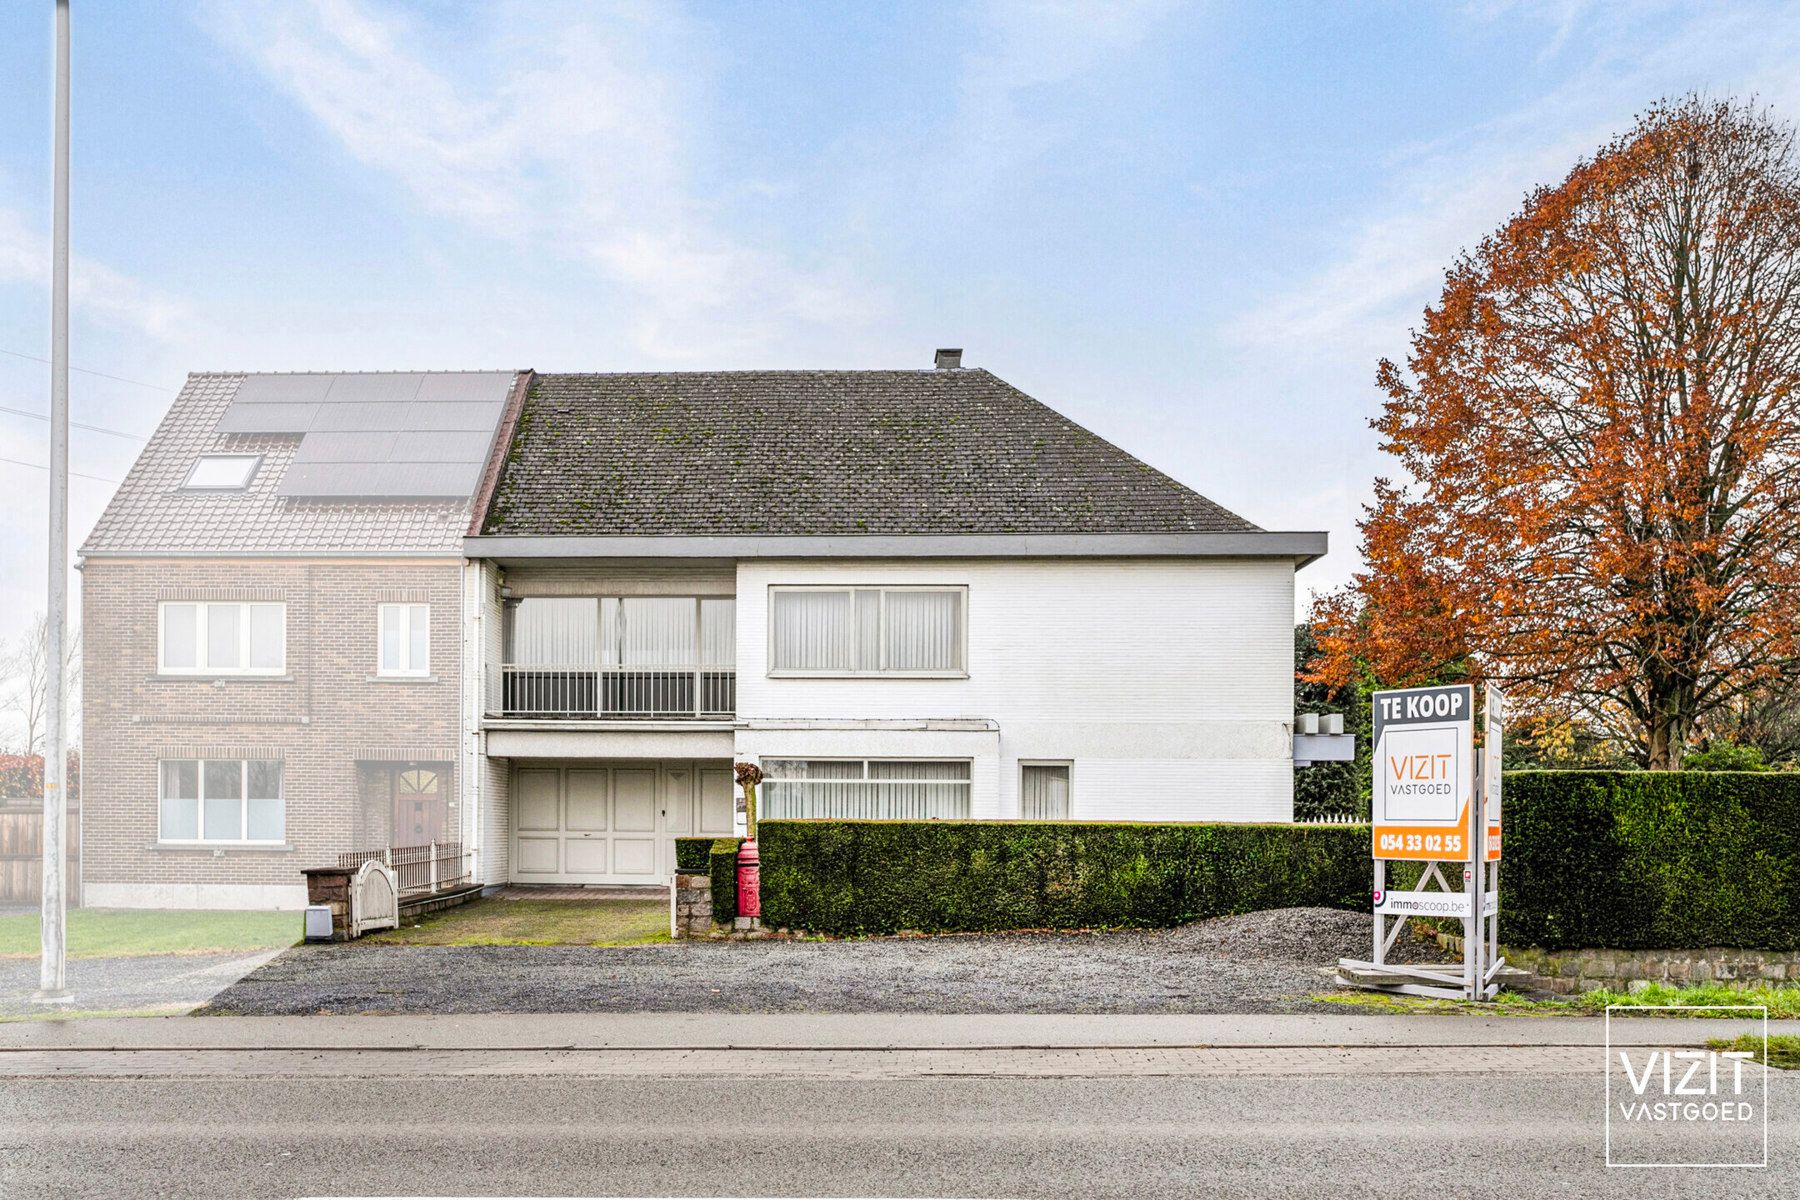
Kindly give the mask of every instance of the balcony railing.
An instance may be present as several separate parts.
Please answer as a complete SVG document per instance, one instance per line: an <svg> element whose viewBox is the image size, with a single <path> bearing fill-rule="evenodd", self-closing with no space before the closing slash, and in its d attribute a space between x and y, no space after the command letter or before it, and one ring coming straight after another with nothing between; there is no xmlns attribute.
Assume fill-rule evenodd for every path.
<svg viewBox="0 0 1800 1200"><path fill-rule="evenodd" d="M576 719L609 719L728 720L735 714L735 669L712 666L620 667L554 667L505 664L488 668L487 709L489 716Z"/></svg>

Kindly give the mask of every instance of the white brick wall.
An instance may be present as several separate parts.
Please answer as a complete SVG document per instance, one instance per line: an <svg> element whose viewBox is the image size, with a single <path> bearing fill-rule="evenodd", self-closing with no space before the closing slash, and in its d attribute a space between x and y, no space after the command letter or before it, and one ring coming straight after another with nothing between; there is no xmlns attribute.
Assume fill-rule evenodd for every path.
<svg viewBox="0 0 1800 1200"><path fill-rule="evenodd" d="M1209 560L758 561L741 563L738 572L738 716L753 726L737 733L738 758L806 753L879 757L913 756L921 748L916 733L889 728L801 729L807 721L985 719L998 725L998 751L991 768L975 734L937 734L936 740L966 739L975 768L972 808L977 817L1015 816L1020 759L1073 759L1073 815L1082 819L1291 820L1291 755L1293 566L1284 560ZM969 590L968 679L770 679L767 674L767 597L771 584L965 584Z"/></svg>

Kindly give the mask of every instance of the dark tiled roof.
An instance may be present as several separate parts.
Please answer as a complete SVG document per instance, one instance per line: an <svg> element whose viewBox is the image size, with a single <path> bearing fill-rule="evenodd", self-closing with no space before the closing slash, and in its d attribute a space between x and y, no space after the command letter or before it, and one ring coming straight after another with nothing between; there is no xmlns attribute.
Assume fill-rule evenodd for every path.
<svg viewBox="0 0 1800 1200"><path fill-rule="evenodd" d="M517 536L970 534L1248 532L1254 526L981 369L727 372L538 376L525 403L482 532Z"/></svg>

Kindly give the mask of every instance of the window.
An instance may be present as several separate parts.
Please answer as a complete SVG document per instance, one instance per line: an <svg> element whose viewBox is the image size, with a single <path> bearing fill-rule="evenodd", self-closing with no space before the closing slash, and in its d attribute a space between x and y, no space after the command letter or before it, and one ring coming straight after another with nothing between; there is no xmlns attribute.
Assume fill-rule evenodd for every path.
<svg viewBox="0 0 1800 1200"><path fill-rule="evenodd" d="M208 674L280 675L285 671L285 607L284 603L192 602L165 602L160 605L159 672L166 674Z"/></svg>
<svg viewBox="0 0 1800 1200"><path fill-rule="evenodd" d="M1023 820L1068 820L1071 814L1070 793L1070 765L1066 763L1027 763L1021 765L1021 792L1020 815Z"/></svg>
<svg viewBox="0 0 1800 1200"><path fill-rule="evenodd" d="M245 842L278 843L284 839L285 825L281 760L162 760L159 839L164 842Z"/></svg>
<svg viewBox="0 0 1800 1200"><path fill-rule="evenodd" d="M770 674L807 676L862 675L953 677L965 674L966 587L776 587L771 589Z"/></svg>
<svg viewBox="0 0 1800 1200"><path fill-rule="evenodd" d="M508 604L500 707L506 714L623 717L719 717L735 710L735 599L728 597L663 596L526 597Z"/></svg>
<svg viewBox="0 0 1800 1200"><path fill-rule="evenodd" d="M766 760L760 816L770 818L853 818L899 820L936 819L967 819L970 811L970 765L969 761L807 760Z"/></svg>
<svg viewBox="0 0 1800 1200"><path fill-rule="evenodd" d="M183 486L190 490L241 490L246 488L261 460L261 455L203 455L197 459Z"/></svg>
<svg viewBox="0 0 1800 1200"><path fill-rule="evenodd" d="M386 676L425 676L429 674L429 606L422 604L396 604L379 605L379 645L378 674Z"/></svg>
<svg viewBox="0 0 1800 1200"><path fill-rule="evenodd" d="M506 660L507 665L553 668L625 667L731 669L735 660L735 600L731 598L687 597L529 597L509 605Z"/></svg>

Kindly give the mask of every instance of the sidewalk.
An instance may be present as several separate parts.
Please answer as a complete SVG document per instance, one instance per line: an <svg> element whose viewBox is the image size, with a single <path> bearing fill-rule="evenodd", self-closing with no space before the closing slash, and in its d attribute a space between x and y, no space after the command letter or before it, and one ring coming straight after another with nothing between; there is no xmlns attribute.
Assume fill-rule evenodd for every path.
<svg viewBox="0 0 1800 1200"><path fill-rule="evenodd" d="M185 1049L208 1050L887 1050L1388 1047L1603 1047L1605 1022L1594 1018L1551 1017L1228 1015L638 1014L587 1014L335 1017L170 1017L0 1023L0 1051ZM1757 1021L1640 1018L1614 1024L1615 1043L1703 1045L1707 1039L1760 1031ZM1800 1021L1769 1021L1769 1033L1800 1034Z"/></svg>

